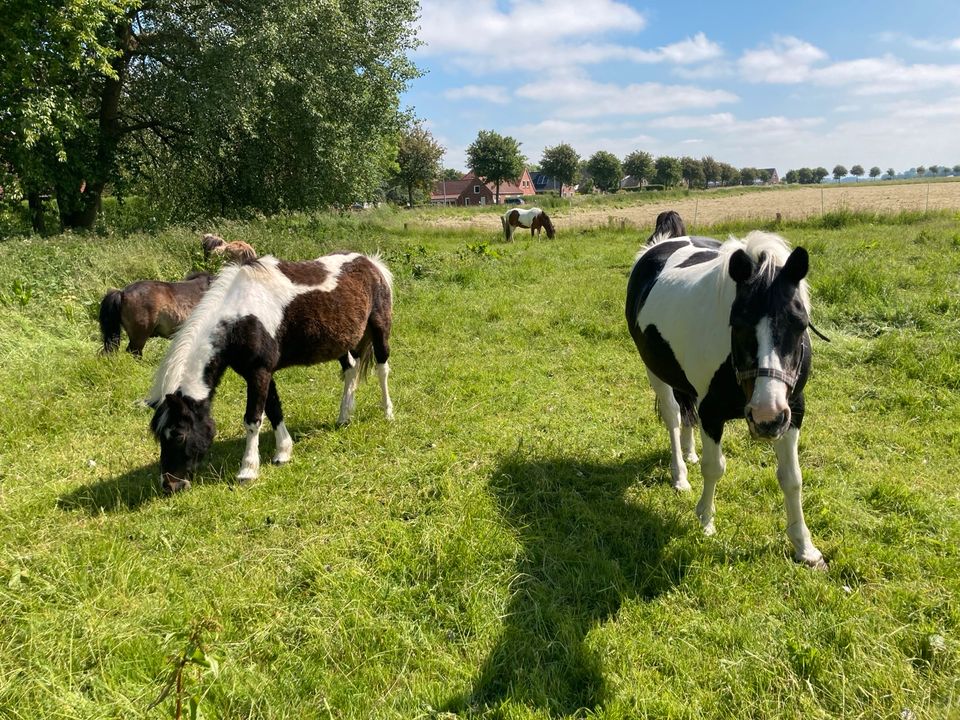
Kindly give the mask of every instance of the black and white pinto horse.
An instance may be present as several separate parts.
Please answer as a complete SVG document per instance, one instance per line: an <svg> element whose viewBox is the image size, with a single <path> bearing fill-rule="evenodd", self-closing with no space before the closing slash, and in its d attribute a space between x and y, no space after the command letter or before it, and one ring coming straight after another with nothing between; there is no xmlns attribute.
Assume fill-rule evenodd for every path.
<svg viewBox="0 0 960 720"><path fill-rule="evenodd" d="M525 210L512 209L505 212L501 218L505 239L511 242L516 227L531 230L531 237L540 233L541 229L546 230L548 239L553 239L555 235L555 229L547 213L536 206Z"/></svg>
<svg viewBox="0 0 960 720"><path fill-rule="evenodd" d="M224 268L176 336L156 374L148 402L156 410L150 427L160 444L161 488L168 493L188 488L194 471L211 446L215 432L210 403L226 368L232 368L248 382L245 414L246 446L238 479L247 481L259 475L259 435L264 412L274 428L276 444L275 464L291 459L293 441L284 423L282 409L273 376L276 371L292 365L309 365L336 359L340 360L344 387L337 424L349 423L358 382L375 357L385 415L392 420L393 410L387 386L390 330L392 325L392 274L378 258L343 252L304 262L285 262L270 256Z"/></svg>
<svg viewBox="0 0 960 720"><path fill-rule="evenodd" d="M827 565L813 542L804 519L801 501L802 478L798 458L798 440L804 413L803 389L810 369L811 349L809 336L810 300L805 278L810 260L804 247L790 251L782 237L753 231L743 241L732 238L723 244L709 238L659 236L641 250L632 269L627 290L626 319L657 398L660 414L670 434L672 485L679 490L690 490L685 462L697 462L693 429L698 417L701 426L703 491L695 510L706 535L714 534L714 491L726 465L720 442L725 422L745 416L752 436L772 440L777 459L777 475L785 500L788 533L798 561L819 569Z"/></svg>

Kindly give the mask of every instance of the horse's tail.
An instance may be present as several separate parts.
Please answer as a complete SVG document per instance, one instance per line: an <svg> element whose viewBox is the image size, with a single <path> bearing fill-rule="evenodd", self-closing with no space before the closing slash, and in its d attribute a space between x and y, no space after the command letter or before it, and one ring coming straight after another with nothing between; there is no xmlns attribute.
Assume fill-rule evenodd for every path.
<svg viewBox="0 0 960 720"><path fill-rule="evenodd" d="M112 289L106 293L101 302L99 314L99 322L103 340L103 353L108 353L118 350L121 339L121 315L123 294L120 290Z"/></svg>

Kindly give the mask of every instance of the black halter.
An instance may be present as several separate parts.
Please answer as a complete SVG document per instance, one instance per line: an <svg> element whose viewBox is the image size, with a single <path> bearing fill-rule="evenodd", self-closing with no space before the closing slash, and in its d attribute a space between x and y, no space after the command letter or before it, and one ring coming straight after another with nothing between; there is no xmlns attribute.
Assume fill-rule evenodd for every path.
<svg viewBox="0 0 960 720"><path fill-rule="evenodd" d="M789 386L791 393L796 385L801 371L804 355L803 341L801 342L799 359L794 370L790 372L773 368L769 368L755 367L743 370L737 368L733 360L733 356L731 352L731 361L738 384L742 385L745 381L762 377L767 377L782 381Z"/></svg>

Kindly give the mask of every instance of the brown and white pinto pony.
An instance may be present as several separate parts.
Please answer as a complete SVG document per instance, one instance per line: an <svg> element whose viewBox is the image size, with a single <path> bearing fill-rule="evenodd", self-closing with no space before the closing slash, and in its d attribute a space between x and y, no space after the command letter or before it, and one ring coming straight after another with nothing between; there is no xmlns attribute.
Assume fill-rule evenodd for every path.
<svg viewBox="0 0 960 720"><path fill-rule="evenodd" d="M182 282L169 282L150 280L142 280L130 284L121 290L110 289L102 299L99 312L99 321L103 342L103 353L110 353L118 350L121 340L121 329L125 330L129 339L126 351L140 357L146 342L151 337L170 338L190 314L212 282L213 276L205 272L191 272Z"/></svg>
<svg viewBox="0 0 960 720"><path fill-rule="evenodd" d="M223 256L227 262L240 263L255 259L257 255L255 249L246 242L240 241L227 242L220 236L208 233L203 236L201 242L205 259L218 255Z"/></svg>
<svg viewBox="0 0 960 720"><path fill-rule="evenodd" d="M293 365L308 365L339 359L344 387L337 424L350 422L357 384L375 358L385 415L392 420L393 410L387 386L390 330L392 325L392 274L378 258L354 253L338 253L303 262L290 262L267 256L239 265L226 266L174 339L156 375L147 403L156 409L150 427L160 446L160 482L165 494L188 488L194 471L212 444L215 431L210 402L225 371L230 367L247 381L247 397L244 421L247 433L246 445L238 480L254 479L259 473L259 435L264 412L274 428L276 444L274 464L289 461L294 443L284 424L282 409L274 380L274 372Z"/></svg>
<svg viewBox="0 0 960 720"><path fill-rule="evenodd" d="M505 239L510 242L513 238L514 229L518 227L531 230L531 238L535 233L539 234L541 229L546 229L548 239L553 239L555 235L554 227L548 215L541 208L533 207L525 210L512 209L505 212L501 218Z"/></svg>

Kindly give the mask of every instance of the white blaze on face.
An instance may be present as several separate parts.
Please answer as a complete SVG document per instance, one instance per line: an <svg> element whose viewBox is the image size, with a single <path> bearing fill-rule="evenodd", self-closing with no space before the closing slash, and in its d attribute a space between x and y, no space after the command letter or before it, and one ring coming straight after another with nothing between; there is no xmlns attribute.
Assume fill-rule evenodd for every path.
<svg viewBox="0 0 960 720"><path fill-rule="evenodd" d="M781 413L788 409L788 385L781 380L768 377L758 377L755 382L754 389L749 405L754 421L758 423L765 423L775 421ZM757 367L782 371L783 366L774 344L769 317L764 317L756 326L758 348Z"/></svg>

